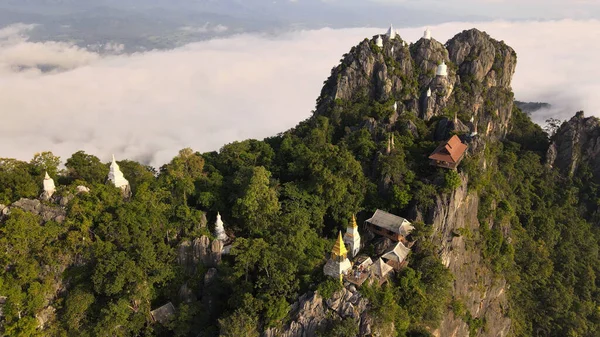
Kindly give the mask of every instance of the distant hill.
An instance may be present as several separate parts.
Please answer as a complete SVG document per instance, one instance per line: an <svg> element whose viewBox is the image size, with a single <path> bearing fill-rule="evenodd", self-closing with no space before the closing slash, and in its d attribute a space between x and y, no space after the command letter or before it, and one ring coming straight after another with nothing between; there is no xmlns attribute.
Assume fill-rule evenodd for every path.
<svg viewBox="0 0 600 337"><path fill-rule="evenodd" d="M530 115L535 112L541 109L548 109L552 107L549 103L539 102L529 102L515 101L515 105L522 111L528 115Z"/></svg>

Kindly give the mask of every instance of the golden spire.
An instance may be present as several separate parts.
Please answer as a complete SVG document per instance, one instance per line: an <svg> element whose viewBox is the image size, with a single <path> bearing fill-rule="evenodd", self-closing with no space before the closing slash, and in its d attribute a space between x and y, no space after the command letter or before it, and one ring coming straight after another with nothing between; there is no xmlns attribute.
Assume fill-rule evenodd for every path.
<svg viewBox="0 0 600 337"><path fill-rule="evenodd" d="M356 219L354 213L352 216L351 228L355 228L359 227L357 225Z"/></svg>
<svg viewBox="0 0 600 337"><path fill-rule="evenodd" d="M332 250L332 255L335 257L339 257L346 258L348 252L343 241L341 232L340 230L338 237Z"/></svg>

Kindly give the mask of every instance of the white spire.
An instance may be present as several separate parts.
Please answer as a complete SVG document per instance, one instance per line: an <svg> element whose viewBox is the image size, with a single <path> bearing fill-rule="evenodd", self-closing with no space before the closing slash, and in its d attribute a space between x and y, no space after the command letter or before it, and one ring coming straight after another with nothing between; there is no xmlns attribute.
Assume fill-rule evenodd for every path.
<svg viewBox="0 0 600 337"><path fill-rule="evenodd" d="M431 97L432 92L430 87L429 86L427 93L427 97Z"/></svg>
<svg viewBox="0 0 600 337"><path fill-rule="evenodd" d="M129 185L129 184L128 180L126 180L117 163L114 154L112 156L112 163L111 163L109 172L108 176L108 180L112 182L114 186L122 189L126 189Z"/></svg>
<svg viewBox="0 0 600 337"><path fill-rule="evenodd" d="M427 27L424 33L424 34L423 38L429 40L431 40L431 32L428 27Z"/></svg>
<svg viewBox="0 0 600 337"><path fill-rule="evenodd" d="M447 67L447 66L444 61L437 67L436 75L439 76L448 76Z"/></svg>
<svg viewBox="0 0 600 337"><path fill-rule="evenodd" d="M397 100L394 104L394 111L397 112L398 108Z"/></svg>
<svg viewBox="0 0 600 337"><path fill-rule="evenodd" d="M379 34L376 40L376 45L381 48L383 48L383 40Z"/></svg>
<svg viewBox="0 0 600 337"><path fill-rule="evenodd" d="M49 176L47 172L46 171L45 176L43 183L44 192L43 195L47 197L49 199L53 194L56 190L54 180Z"/></svg>
<svg viewBox="0 0 600 337"><path fill-rule="evenodd" d="M394 29L392 24L390 24L390 26L386 34L390 39L394 39L396 36L396 31Z"/></svg>
<svg viewBox="0 0 600 337"><path fill-rule="evenodd" d="M394 53L394 46L392 46L391 51L392 57Z"/></svg>
<svg viewBox="0 0 600 337"><path fill-rule="evenodd" d="M217 239L221 241L227 241L228 239L224 229L224 224L222 220L221 219L220 213L218 212L216 221L215 226L215 232L214 234Z"/></svg>
<svg viewBox="0 0 600 337"><path fill-rule="evenodd" d="M474 120L474 116L473 115L470 119L470 121L472 124Z"/></svg>

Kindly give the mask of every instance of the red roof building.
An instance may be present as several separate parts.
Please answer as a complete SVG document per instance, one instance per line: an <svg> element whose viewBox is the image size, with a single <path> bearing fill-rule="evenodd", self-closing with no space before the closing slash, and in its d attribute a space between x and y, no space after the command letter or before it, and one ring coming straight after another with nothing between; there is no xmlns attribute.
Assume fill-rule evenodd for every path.
<svg viewBox="0 0 600 337"><path fill-rule="evenodd" d="M467 145L462 143L462 142L458 136L454 135L447 142L441 143L429 157L431 160L431 164L439 167L446 168L455 169L463 158L467 148Z"/></svg>

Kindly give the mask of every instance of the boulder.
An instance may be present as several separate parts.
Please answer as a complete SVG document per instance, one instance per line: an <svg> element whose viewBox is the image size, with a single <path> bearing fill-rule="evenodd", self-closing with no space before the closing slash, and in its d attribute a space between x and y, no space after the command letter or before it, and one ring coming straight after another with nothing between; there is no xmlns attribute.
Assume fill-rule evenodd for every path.
<svg viewBox="0 0 600 337"><path fill-rule="evenodd" d="M16 207L28 212L32 213L41 217L42 222L52 221L56 221L57 223L61 223L65 220L66 216L66 212L63 208L51 206L43 204L40 200L22 198L18 201L12 204L11 207Z"/></svg>

